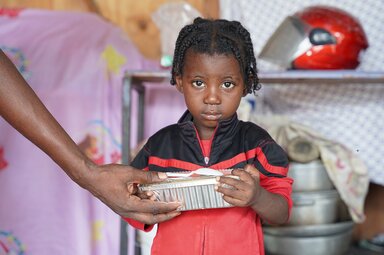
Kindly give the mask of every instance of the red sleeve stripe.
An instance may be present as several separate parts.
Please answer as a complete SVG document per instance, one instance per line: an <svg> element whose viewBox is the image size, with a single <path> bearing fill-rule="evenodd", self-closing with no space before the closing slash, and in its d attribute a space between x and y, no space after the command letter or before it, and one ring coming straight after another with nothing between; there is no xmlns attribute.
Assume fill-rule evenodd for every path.
<svg viewBox="0 0 384 255"><path fill-rule="evenodd" d="M274 165L269 164L267 157L265 155L261 149L260 148L257 154L257 158L260 163L264 168L267 171L271 173L278 174L285 176L287 175L288 169L287 167L274 166Z"/></svg>

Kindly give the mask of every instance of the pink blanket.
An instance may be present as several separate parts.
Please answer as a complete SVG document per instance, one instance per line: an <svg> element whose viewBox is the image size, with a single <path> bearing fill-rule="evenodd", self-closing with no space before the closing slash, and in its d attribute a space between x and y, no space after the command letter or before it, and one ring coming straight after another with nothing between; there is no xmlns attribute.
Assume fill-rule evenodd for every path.
<svg viewBox="0 0 384 255"><path fill-rule="evenodd" d="M96 15L84 13L32 10L14 11L0 10L0 46L11 59L34 90L70 135L89 157L99 163L119 162L121 157L121 87L124 70L132 70L156 68L157 64L143 59L133 45L122 31ZM56 255L65 254L77 255L100 254L117 255L119 248L119 217L103 204L73 182L65 174L51 159L7 124L4 120L0 120L0 254ZM159 102L170 102L155 97L149 93L149 103L147 107L147 116L156 116L157 120L147 117L146 136L163 126L176 120L183 107L171 118L164 118L157 114L162 108L153 106ZM166 98L174 98L175 89L169 88L170 92L158 92Z"/></svg>

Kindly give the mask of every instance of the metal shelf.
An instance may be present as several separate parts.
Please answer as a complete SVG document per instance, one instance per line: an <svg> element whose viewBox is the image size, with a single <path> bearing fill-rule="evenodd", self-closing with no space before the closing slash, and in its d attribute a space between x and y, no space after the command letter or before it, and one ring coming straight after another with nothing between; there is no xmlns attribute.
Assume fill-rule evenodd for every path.
<svg viewBox="0 0 384 255"><path fill-rule="evenodd" d="M144 125L144 107L145 87L144 83L160 85L165 82L169 82L171 77L170 70L150 71L130 71L125 73L123 80L122 102L123 120L122 126L123 130L123 146L122 150L123 156L122 162L127 165L130 161L129 157L130 153L130 147L129 149L131 129L130 122L131 124L132 92L134 90L139 94L138 107L138 129L137 142L141 141L144 137L143 129ZM290 70L281 72L261 72L258 74L261 84L277 84L281 85L298 84L311 84L315 83L330 84L371 84L384 85L384 72L367 72L351 70L317 71Z"/></svg>
<svg viewBox="0 0 384 255"><path fill-rule="evenodd" d="M276 83L287 84L304 84L316 82L317 83L341 83L350 84L361 83L384 84L384 72L367 72L351 70L321 71L314 71L290 70L292 71L276 72L260 72L258 75L261 83L266 84L272 84ZM129 71L125 76L131 78L133 83L148 82L158 83L167 81L171 78L170 71Z"/></svg>

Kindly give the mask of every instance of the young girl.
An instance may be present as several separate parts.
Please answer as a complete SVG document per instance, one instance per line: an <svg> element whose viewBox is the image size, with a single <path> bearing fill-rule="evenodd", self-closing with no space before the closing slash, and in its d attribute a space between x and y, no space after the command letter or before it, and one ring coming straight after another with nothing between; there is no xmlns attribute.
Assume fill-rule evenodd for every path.
<svg viewBox="0 0 384 255"><path fill-rule="evenodd" d="M217 169L234 168L232 174L238 176L239 180L221 176L217 189L226 201L236 207L228 208L187 211L169 221L160 223L152 247L152 254L163 254L172 255L189 254L193 255L200 254L264 254L261 219L273 224L280 224L287 221L292 203L290 198L292 181L287 175L288 160L283 150L270 136L267 132L254 123L238 121L236 112L242 97L259 89L255 58L250 34L239 22L222 20L209 20L198 18L192 24L184 27L180 32L176 43L171 82L183 94L188 109L178 123L164 128L151 137L132 163L133 167L160 172L195 170L202 167ZM139 222L127 219L130 224L139 229L149 231L152 227ZM232 186L232 189L226 188L224 184Z"/></svg>

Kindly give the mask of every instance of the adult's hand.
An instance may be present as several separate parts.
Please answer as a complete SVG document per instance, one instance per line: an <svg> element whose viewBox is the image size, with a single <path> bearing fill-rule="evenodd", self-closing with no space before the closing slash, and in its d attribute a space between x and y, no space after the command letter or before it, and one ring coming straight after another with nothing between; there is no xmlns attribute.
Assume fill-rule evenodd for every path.
<svg viewBox="0 0 384 255"><path fill-rule="evenodd" d="M169 204L152 201L148 199L141 199L128 187L134 183L144 183L159 180L156 173L149 173L126 166L118 165L111 165L97 166L85 156L76 144L51 114L5 54L0 49L0 115L12 126L43 151L64 170L73 181L89 191L119 215L137 220L147 224L151 224L167 220L180 214L175 210L180 204Z"/></svg>
<svg viewBox="0 0 384 255"><path fill-rule="evenodd" d="M178 203L167 203L155 201L148 199L143 199L136 195L133 186L139 183L149 183L161 181L163 176L162 173L153 172L138 170L132 167L114 164L109 164L111 165L93 166L91 178L83 187L87 189L115 212L121 216L133 219L144 223L150 225L165 221L179 215L181 213L175 210L182 204Z"/></svg>

